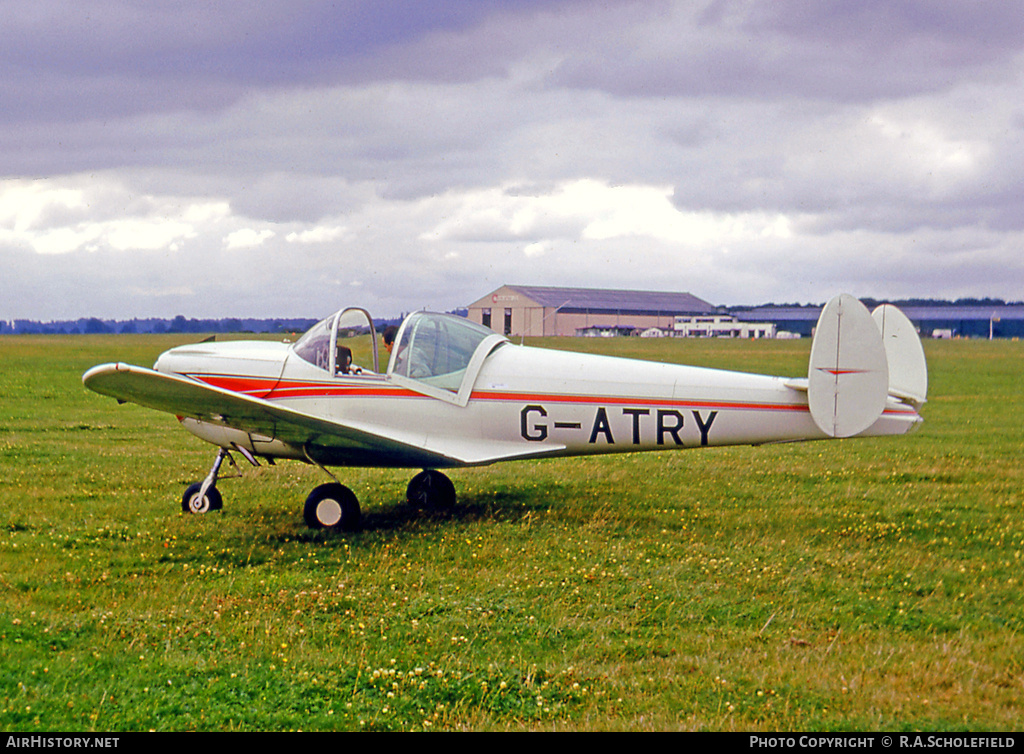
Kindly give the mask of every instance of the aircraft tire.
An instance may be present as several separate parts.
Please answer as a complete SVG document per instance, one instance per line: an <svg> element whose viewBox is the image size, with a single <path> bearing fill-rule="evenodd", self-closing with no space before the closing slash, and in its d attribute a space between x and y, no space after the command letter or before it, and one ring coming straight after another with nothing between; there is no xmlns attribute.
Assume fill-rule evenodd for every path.
<svg viewBox="0 0 1024 754"><path fill-rule="evenodd" d="M450 479L441 472L434 470L425 470L416 475L410 482L407 489L407 500L414 508L426 510L441 511L449 510L455 506L457 498L454 486Z"/></svg>
<svg viewBox="0 0 1024 754"><path fill-rule="evenodd" d="M201 514L222 509L222 497L216 487L210 486L204 498L199 498L203 482L195 482L187 488L182 498L182 512L193 514Z"/></svg>
<svg viewBox="0 0 1024 754"><path fill-rule="evenodd" d="M349 488L337 483L328 483L316 487L307 498L304 508L304 518L308 527L315 530L322 529L337 531L353 531L359 529L361 514L357 498Z"/></svg>

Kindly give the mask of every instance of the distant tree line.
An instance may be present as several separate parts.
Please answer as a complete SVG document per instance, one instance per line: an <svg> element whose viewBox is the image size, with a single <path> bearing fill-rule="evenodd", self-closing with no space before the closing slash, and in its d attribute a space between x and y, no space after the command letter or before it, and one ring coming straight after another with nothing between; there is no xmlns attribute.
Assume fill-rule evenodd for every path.
<svg viewBox="0 0 1024 754"><path fill-rule="evenodd" d="M0 334L108 334L129 333L283 333L304 332L318 320L305 318L254 319L250 318L196 319L178 315L172 319L154 318L123 320L105 320L93 317L74 320L44 322L25 320L0 321Z"/></svg>
<svg viewBox="0 0 1024 754"><path fill-rule="evenodd" d="M303 333L319 320L310 318L241 318L195 319L179 315L171 319L153 318L122 320L106 320L94 317L72 320L43 322L21 319L0 321L0 334L115 334L180 333L203 334L258 333ZM950 329L956 334L969 337L985 337L991 329L996 337L1024 337L1024 321L1017 316L994 320L992 325L987 314L983 318L963 319L951 310L949 319L934 311L928 320L916 323L927 333L937 328ZM968 308L1024 306L1024 302L1007 302L998 298L962 298L954 301L930 299L883 300L863 298L865 305L872 309L880 303L892 303L901 307ZM747 310L761 310L761 320L773 309L794 309L819 310L823 304L788 304L771 303L753 307L721 307L726 311L743 312ZM814 323L814 317L797 316L784 317L780 311L778 323L784 329L809 335ZM397 325L405 318L404 314L397 318L375 320L375 326L381 331L389 325ZM467 309L456 309L449 313L467 316Z"/></svg>
<svg viewBox="0 0 1024 754"><path fill-rule="evenodd" d="M196 319L179 315L171 319L153 318L122 320L106 320L94 317L71 320L43 322L23 319L0 320L0 334L149 334L180 333L205 334L254 333L303 333L319 320L310 318L242 318ZM375 326L382 328L390 324L397 324L401 319L375 320Z"/></svg>
<svg viewBox="0 0 1024 754"><path fill-rule="evenodd" d="M894 299L877 299L869 297L859 299L870 309L885 303L892 304L902 308L909 307L969 307L973 306L986 307L1017 306L1024 305L1024 301L1008 301L998 298L961 298L954 301L937 299L915 298L892 300ZM726 309L742 309L799 308L822 308L824 303L766 303L753 306L742 306L722 307Z"/></svg>

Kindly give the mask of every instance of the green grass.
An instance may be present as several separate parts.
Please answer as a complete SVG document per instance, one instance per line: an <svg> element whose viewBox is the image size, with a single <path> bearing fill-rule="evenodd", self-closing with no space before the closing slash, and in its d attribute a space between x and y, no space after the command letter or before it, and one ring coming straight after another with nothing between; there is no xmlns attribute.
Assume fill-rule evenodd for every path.
<svg viewBox="0 0 1024 754"><path fill-rule="evenodd" d="M80 374L94 363L119 360L147 365L183 336L0 337L0 728L7 730L848 730L1019 730L1024 706L1024 601L1020 600L1024 543L1022 343L927 342L931 388L923 428L907 437L514 463L452 472L461 505L445 517L414 513L401 502L410 472L340 470L363 503L366 529L350 536L309 532L302 523L301 501L325 477L315 468L287 462L222 482L226 510L196 518L179 513L182 488L207 472L215 451L180 429L171 417L100 397L82 388ZM792 376L805 372L809 342L565 340L540 344Z"/></svg>

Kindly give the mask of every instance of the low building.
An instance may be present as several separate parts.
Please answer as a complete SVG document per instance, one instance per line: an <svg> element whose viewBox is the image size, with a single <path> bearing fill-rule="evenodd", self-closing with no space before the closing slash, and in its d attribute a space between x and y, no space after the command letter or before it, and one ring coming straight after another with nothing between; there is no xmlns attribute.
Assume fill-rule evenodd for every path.
<svg viewBox="0 0 1024 754"><path fill-rule="evenodd" d="M468 306L468 319L510 336L572 336L594 327L609 329L626 327L641 331L653 328L673 330L676 316L712 315L722 313L719 308L688 293L505 285Z"/></svg>
<svg viewBox="0 0 1024 754"><path fill-rule="evenodd" d="M736 317L728 315L715 315L711 316L680 316L675 318L673 334L677 337L715 337L738 338L773 338L776 334L776 327L773 323L765 322L756 323L739 321Z"/></svg>

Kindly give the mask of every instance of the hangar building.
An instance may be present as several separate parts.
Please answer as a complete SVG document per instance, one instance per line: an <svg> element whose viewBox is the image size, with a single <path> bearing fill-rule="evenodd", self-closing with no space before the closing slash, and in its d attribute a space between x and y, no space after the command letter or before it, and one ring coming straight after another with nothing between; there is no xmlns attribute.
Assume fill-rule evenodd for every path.
<svg viewBox="0 0 1024 754"><path fill-rule="evenodd" d="M602 329L621 331L632 328L641 331L653 328L669 331L674 328L676 317L724 314L723 310L688 293L505 285L468 306L468 319L510 336L575 336L589 330Z"/></svg>
<svg viewBox="0 0 1024 754"><path fill-rule="evenodd" d="M821 305L767 305L756 307L717 307L688 293L505 285L468 306L468 319L510 336L572 336L649 335L751 337L781 337L782 333L811 337L821 310ZM947 302L909 300L896 302L924 337L1024 338L1024 303L984 299ZM880 302L866 297L863 302L871 309Z"/></svg>
<svg viewBox="0 0 1024 754"><path fill-rule="evenodd" d="M1009 338L1024 338L1024 304L993 301L986 303L920 303L895 301L924 337ZM743 319L754 322L773 322L780 329L798 333L806 337L812 334L822 307L809 305L800 307L782 305L750 308L733 308L732 312ZM880 302L864 298L864 303L871 309Z"/></svg>

